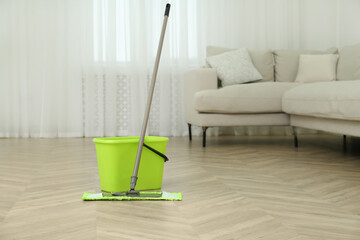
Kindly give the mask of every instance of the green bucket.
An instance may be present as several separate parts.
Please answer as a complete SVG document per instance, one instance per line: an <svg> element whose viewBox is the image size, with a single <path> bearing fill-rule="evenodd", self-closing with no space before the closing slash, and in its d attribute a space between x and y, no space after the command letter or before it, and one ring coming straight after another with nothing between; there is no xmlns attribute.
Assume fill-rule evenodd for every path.
<svg viewBox="0 0 360 240"><path fill-rule="evenodd" d="M100 183L101 190L108 192L119 192L128 191L130 188L130 182L134 167L140 137L116 137L112 138L95 138L93 141L95 142L98 164ZM158 155L147 148L143 147L142 154L139 167L137 184L135 190L146 190L161 189L164 163L164 158ZM145 144L165 155L168 138L164 137L146 136L144 142Z"/></svg>

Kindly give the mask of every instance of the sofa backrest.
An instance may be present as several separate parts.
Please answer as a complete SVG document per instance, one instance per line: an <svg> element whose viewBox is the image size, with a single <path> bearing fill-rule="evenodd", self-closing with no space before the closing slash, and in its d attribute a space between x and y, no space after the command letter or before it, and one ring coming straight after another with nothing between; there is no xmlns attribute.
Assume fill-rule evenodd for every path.
<svg viewBox="0 0 360 240"><path fill-rule="evenodd" d="M265 50L259 51L249 50L249 54L255 67L260 73L263 77L262 81L260 82L274 81L274 75L273 58L272 51L270 50ZM235 50L236 49L218 47L212 46L208 46L207 49L207 57L208 57L220 54L229 51Z"/></svg>
<svg viewBox="0 0 360 240"><path fill-rule="evenodd" d="M339 58L337 68L337 80L360 80L360 43L358 44L344 47L340 52L339 54Z"/></svg>
<svg viewBox="0 0 360 240"><path fill-rule="evenodd" d="M294 82L298 71L299 57L302 54L338 54L338 48L331 48L323 51L313 50L265 50L261 51L257 50L249 50L249 53L254 65L264 78L261 82L271 81L282 82ZM340 51L337 67L337 80L360 80L360 43L355 45L345 47ZM211 46L207 46L207 57L217 55L229 51L235 50L236 49Z"/></svg>
<svg viewBox="0 0 360 240"><path fill-rule="evenodd" d="M299 60L299 56L302 54L334 54L338 53L338 49L336 48L331 48L329 49L324 51L302 50L277 50L273 51L275 64L275 81L278 82L293 82L295 81L298 70Z"/></svg>

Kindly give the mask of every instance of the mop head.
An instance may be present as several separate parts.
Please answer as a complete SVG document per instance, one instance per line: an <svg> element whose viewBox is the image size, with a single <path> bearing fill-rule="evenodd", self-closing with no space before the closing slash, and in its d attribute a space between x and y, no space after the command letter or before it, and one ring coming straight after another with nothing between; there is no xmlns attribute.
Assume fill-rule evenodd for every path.
<svg viewBox="0 0 360 240"><path fill-rule="evenodd" d="M95 193L84 193L82 199L85 201L110 200L118 201L129 200L151 200L155 201L160 200L177 201L181 201L182 199L182 195L181 193L177 193L161 192L163 193L155 192L145 192L148 194L161 194L161 196L159 197L150 197L142 196L138 197L120 196L112 196L111 194Z"/></svg>

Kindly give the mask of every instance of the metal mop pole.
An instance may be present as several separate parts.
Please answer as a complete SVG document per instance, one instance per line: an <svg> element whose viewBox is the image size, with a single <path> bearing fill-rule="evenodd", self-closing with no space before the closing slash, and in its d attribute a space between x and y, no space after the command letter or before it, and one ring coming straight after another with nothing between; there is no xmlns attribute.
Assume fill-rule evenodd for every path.
<svg viewBox="0 0 360 240"><path fill-rule="evenodd" d="M164 17L161 34L159 43L157 53L156 59L153 72L151 83L148 96L146 109L143 122L138 148L136 159L133 172L131 179L131 184L130 191L127 193L135 192L135 187L137 182L138 176L137 178L139 168L140 160L144 143L144 140L148 121L151 105L157 74L160 59L163 42L167 23L168 18L170 9L170 5L169 2L166 6Z"/></svg>

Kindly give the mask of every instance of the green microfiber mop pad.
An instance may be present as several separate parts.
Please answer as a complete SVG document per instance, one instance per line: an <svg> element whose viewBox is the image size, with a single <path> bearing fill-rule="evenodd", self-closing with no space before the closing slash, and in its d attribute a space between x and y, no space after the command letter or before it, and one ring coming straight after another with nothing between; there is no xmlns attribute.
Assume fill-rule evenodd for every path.
<svg viewBox="0 0 360 240"><path fill-rule="evenodd" d="M155 201L160 200L177 201L181 201L182 199L182 194L180 193L176 193L162 192L162 193L161 197L139 197L119 196L111 196L111 194L93 193L84 193L82 199L85 201L107 200L113 200L117 201L128 200L153 200ZM147 192L145 193L152 194L156 194L160 192Z"/></svg>

